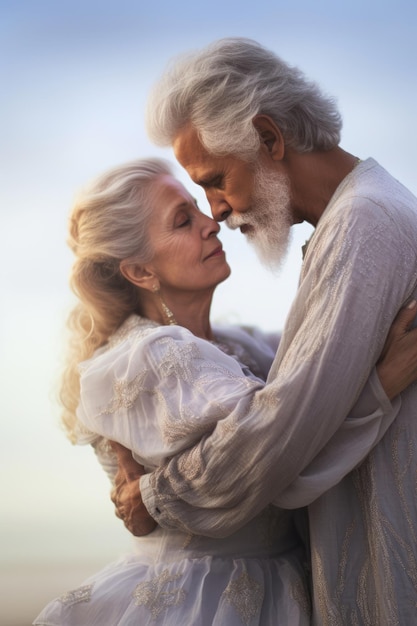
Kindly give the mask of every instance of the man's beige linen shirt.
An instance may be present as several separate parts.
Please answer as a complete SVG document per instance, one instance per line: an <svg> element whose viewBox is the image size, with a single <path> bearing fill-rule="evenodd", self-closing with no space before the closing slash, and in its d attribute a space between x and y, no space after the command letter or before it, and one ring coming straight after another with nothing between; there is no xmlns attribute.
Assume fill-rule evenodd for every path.
<svg viewBox="0 0 417 626"><path fill-rule="evenodd" d="M161 526L185 528L195 533L227 535L270 502L288 509L309 504L315 624L336 626L414 624L417 606L417 386L412 386L390 406L373 370L390 326L400 307L417 291L417 200L371 158L359 164L337 189L315 231L305 257L298 290L265 388L242 400L230 415L218 422L211 433L186 452L172 458L166 465L141 479L141 490L145 505ZM363 442L349 438L347 432L355 429L355 406L365 406L379 398L379 410L398 413L395 422L369 456L369 433L364 430ZM356 466L365 455L367 459L345 477L346 472ZM376 442L383 433L374 431Z"/></svg>

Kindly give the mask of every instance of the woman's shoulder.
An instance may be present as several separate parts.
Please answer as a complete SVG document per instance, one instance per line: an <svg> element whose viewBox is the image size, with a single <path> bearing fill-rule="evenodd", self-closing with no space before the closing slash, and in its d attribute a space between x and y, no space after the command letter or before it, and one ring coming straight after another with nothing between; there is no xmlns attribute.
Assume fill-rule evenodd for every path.
<svg viewBox="0 0 417 626"><path fill-rule="evenodd" d="M116 371L139 366L143 369L157 370L162 361L175 360L179 362L194 361L205 359L221 360L224 355L219 356L217 347L210 342L195 336L187 329L178 325L162 325L137 315L131 315L109 339L107 343L96 351L90 359L81 363L79 369L82 377L95 371L102 373L106 368Z"/></svg>
<svg viewBox="0 0 417 626"><path fill-rule="evenodd" d="M110 351L123 343L144 339L149 336L157 336L165 333L166 326L162 326L156 322L136 314L133 314L128 317L109 339L105 345L100 350L101 353Z"/></svg>
<svg viewBox="0 0 417 626"><path fill-rule="evenodd" d="M103 346L94 352L93 359L111 353L131 350L132 346L136 346L154 343L166 337L179 340L190 340L194 337L190 331L180 326L169 326L163 325L136 314L133 314L128 317Z"/></svg>

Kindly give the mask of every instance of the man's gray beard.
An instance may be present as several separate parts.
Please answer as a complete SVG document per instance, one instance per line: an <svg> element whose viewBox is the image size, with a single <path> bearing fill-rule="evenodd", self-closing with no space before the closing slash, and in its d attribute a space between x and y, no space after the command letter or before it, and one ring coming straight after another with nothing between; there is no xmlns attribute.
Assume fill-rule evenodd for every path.
<svg viewBox="0 0 417 626"><path fill-rule="evenodd" d="M245 235L254 247L261 262L269 269L276 271L280 268L288 252L291 236L292 219L290 205L290 188L289 181L286 175L279 172L265 171L265 168L257 167L254 178L254 189L250 209L243 214L226 218L226 224L234 230L244 224L253 227Z"/></svg>

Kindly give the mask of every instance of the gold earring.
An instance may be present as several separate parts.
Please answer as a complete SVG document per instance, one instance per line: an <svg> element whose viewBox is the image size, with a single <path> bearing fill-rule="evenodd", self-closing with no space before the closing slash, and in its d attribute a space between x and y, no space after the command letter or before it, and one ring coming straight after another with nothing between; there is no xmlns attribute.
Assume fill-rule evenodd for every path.
<svg viewBox="0 0 417 626"><path fill-rule="evenodd" d="M167 319L169 325L177 325L177 322L175 318L173 313L162 299L160 295L161 305L164 313Z"/></svg>
<svg viewBox="0 0 417 626"><path fill-rule="evenodd" d="M164 317L165 317L168 324L169 325L177 325L177 322L172 311L171 311L162 298L159 288L157 285L153 285L152 290L155 294L158 294L161 303L161 307L163 312Z"/></svg>

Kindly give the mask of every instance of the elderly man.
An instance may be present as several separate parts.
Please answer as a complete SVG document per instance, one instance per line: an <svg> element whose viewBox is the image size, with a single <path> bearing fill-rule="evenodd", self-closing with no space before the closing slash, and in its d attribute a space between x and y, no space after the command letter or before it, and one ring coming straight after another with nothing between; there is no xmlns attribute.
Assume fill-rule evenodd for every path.
<svg viewBox="0 0 417 626"><path fill-rule="evenodd" d="M150 99L148 125L151 138L160 145L172 145L178 160L195 182L204 188L215 218L241 230L268 265L278 265L286 252L291 226L305 220L316 227L306 250L299 286L265 390L252 409L264 417L255 421L239 407L204 440L157 471L141 478L141 496L152 517L162 526L186 528L198 534L225 534L251 517L269 502L292 509L300 505L298 493L309 494L308 520L311 546L314 623L333 626L415 624L417 605L417 426L415 418L417 387L411 387L396 401L397 419L364 462L344 477L341 459L327 456L326 442L337 433L364 386L381 351L388 329L401 306L417 293L417 199L372 159L361 160L339 147L341 119L333 101L323 96L317 86L265 48L247 39L225 39L179 61L161 80ZM377 376L373 377L375 393L385 403ZM326 481L336 485L322 493ZM361 451L345 449L345 457ZM299 490L290 489L296 480Z"/></svg>

